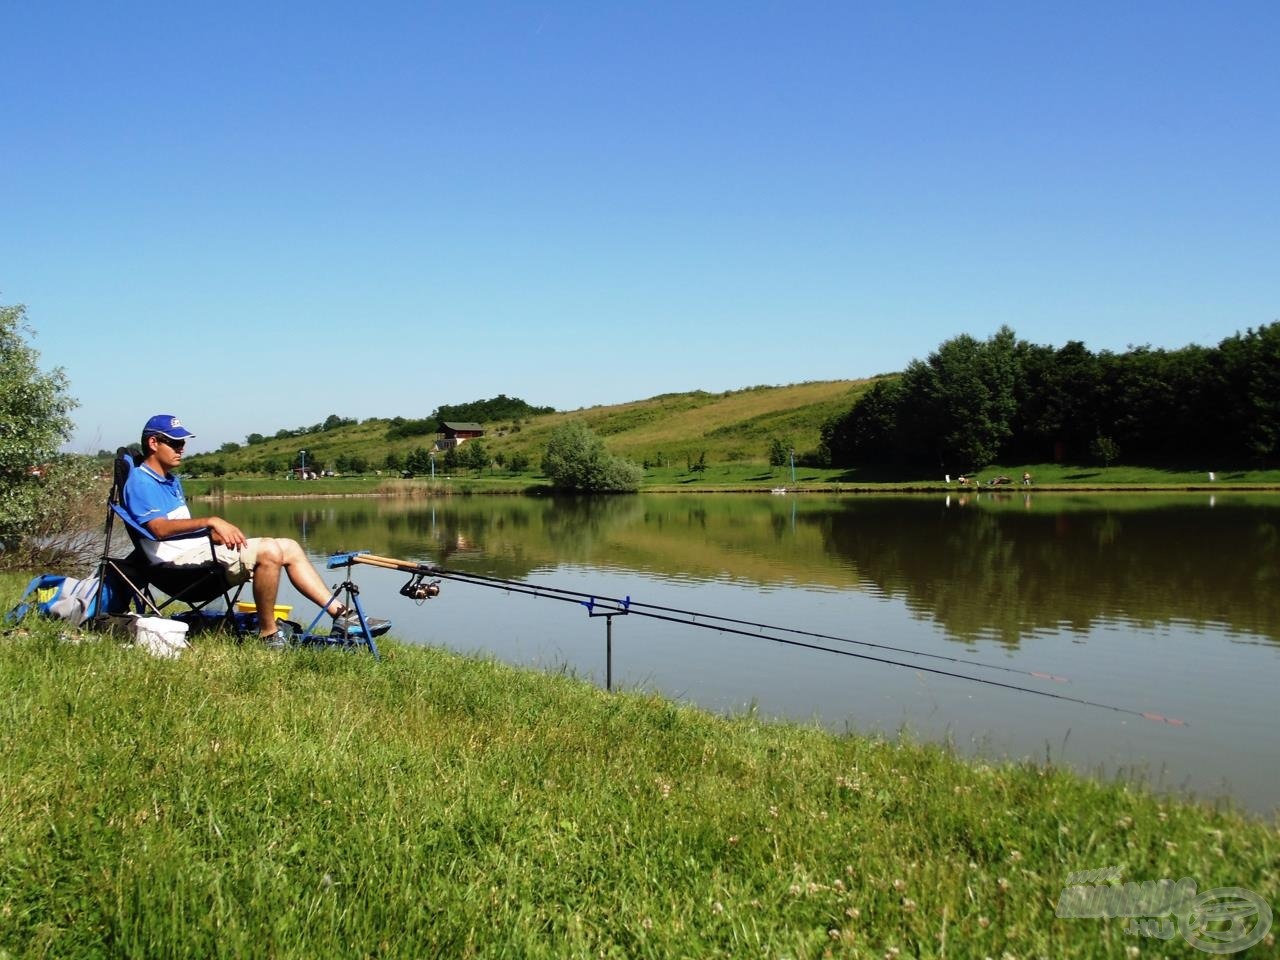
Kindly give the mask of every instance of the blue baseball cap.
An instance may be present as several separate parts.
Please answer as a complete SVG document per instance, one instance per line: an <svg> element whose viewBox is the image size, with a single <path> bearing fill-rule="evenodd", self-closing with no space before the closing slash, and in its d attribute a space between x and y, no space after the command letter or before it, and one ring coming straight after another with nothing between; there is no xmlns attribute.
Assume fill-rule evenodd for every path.
<svg viewBox="0 0 1280 960"><path fill-rule="evenodd" d="M143 430L143 436L154 435L160 435L170 439L179 440L190 438L196 435L186 429L175 415L160 414L152 417L148 420Z"/></svg>

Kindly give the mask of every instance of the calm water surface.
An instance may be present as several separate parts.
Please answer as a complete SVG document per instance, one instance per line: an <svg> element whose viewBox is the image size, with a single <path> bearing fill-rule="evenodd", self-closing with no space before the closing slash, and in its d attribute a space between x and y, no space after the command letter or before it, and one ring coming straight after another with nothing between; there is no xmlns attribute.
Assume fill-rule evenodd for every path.
<svg viewBox="0 0 1280 960"><path fill-rule="evenodd" d="M336 500L229 502L217 509L250 532L298 537L319 562L335 551L360 550L472 572L830 635L831 653L636 617L613 618L614 687L656 690L712 709L818 722L829 728L951 740L963 753L1048 759L1107 776L1136 777L1159 789L1221 797L1263 813L1280 808L1280 739L1275 736L1280 669L1280 497L1233 495L1062 495L983 493L932 497L686 495L570 500L506 497L452 497L428 501ZM360 565L354 569L368 610L394 619L396 636L541 668L566 669L605 682L605 622L580 606L445 580L441 596L420 606L397 595L405 576ZM1178 728L1115 711L928 673L926 666L1184 721ZM861 641L1018 670L1016 674L859 646ZM851 653L901 660L903 667L854 658ZM1064 676L1066 684L1034 679L1029 671Z"/></svg>

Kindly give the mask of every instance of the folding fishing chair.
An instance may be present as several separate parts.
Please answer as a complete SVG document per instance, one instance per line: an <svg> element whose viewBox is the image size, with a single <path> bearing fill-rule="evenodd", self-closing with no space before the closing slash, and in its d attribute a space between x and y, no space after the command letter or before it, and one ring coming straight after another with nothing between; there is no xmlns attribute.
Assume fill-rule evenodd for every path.
<svg viewBox="0 0 1280 960"><path fill-rule="evenodd" d="M124 506L123 491L130 472L142 460L141 453L122 447L117 450L107 507L102 555L99 567L100 590L104 588L113 594L112 603L99 603L97 609L109 608L120 614L131 604L138 613L148 616L171 616L167 611L175 604L184 604L198 615L200 624L223 621L238 631L242 625L235 613L235 604L245 584L231 584L224 568L215 560L213 532L207 528L161 540L135 521ZM160 542L190 542L191 546L208 545L210 562L195 566L153 563L142 547L143 541ZM123 558L112 557L112 537L117 520L122 523L133 549ZM217 613L205 609L220 598L225 601L225 611ZM165 596L157 602L153 587Z"/></svg>

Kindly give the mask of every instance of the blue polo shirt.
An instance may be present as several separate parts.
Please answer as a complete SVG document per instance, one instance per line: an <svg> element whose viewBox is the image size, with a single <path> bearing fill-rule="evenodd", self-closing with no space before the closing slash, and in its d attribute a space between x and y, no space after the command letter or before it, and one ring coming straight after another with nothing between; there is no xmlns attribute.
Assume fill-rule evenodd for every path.
<svg viewBox="0 0 1280 960"><path fill-rule="evenodd" d="M136 522L142 525L159 518L176 519L187 519L191 516L179 478L172 474L160 475L143 463L130 471L123 490L123 505ZM170 562L191 548L191 542L185 539L173 542L142 541L143 550L152 562L160 563Z"/></svg>

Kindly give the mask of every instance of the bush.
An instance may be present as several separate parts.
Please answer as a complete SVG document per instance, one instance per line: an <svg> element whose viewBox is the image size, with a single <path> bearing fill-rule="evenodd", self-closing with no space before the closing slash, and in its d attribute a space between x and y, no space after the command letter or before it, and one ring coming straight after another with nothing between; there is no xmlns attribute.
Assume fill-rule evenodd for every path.
<svg viewBox="0 0 1280 960"><path fill-rule="evenodd" d="M392 427L386 431L386 441L402 440L422 436L434 435L438 428L438 421L434 419L403 420L402 418L396 418Z"/></svg>
<svg viewBox="0 0 1280 960"><path fill-rule="evenodd" d="M81 508L86 477L92 476L92 460L81 466L76 459L59 455L56 448L70 436L70 413L78 403L66 395L67 381L63 370L40 371L38 353L26 340L25 306L0 306L0 552L0 564L13 567L32 565L44 557L49 534L80 530L78 512Z"/></svg>
<svg viewBox="0 0 1280 960"><path fill-rule="evenodd" d="M79 575L96 561L100 552L108 481L100 478L95 462L89 457L60 455L45 470L39 486L39 500L20 542L0 552L0 568L50 571Z"/></svg>
<svg viewBox="0 0 1280 960"><path fill-rule="evenodd" d="M643 475L640 467L632 462L609 454L601 441L582 422L574 421L555 428L549 440L540 467L554 488L579 492L634 492L638 489Z"/></svg>

